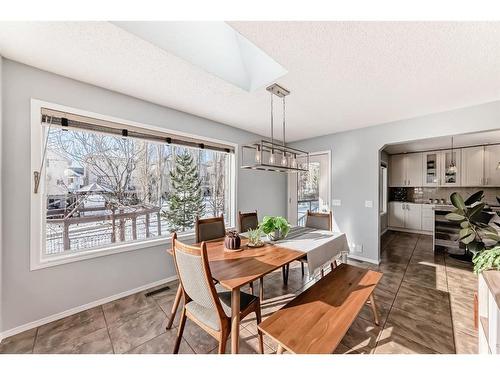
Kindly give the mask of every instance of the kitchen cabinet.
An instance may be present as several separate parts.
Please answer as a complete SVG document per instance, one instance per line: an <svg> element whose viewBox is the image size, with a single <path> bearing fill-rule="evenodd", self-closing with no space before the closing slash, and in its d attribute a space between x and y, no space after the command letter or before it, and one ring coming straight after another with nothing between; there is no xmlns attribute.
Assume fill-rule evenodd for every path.
<svg viewBox="0 0 500 375"><path fill-rule="evenodd" d="M446 150L441 152L440 155L441 162L440 169L440 173L439 186L460 186L461 182L460 178L461 176L461 154L460 149L455 149L453 150ZM450 166L453 161L456 167L455 170L451 170Z"/></svg>
<svg viewBox="0 0 500 375"><path fill-rule="evenodd" d="M424 231L433 232L434 230L434 205L426 204L422 204L422 230Z"/></svg>
<svg viewBox="0 0 500 375"><path fill-rule="evenodd" d="M389 207L389 226L396 228L403 228L413 230L422 230L422 204L409 203L403 202L390 202Z"/></svg>
<svg viewBox="0 0 500 375"><path fill-rule="evenodd" d="M390 180L389 182L391 187L401 187L406 186L406 163L404 154L400 154L398 155L394 155L390 156L389 170Z"/></svg>
<svg viewBox="0 0 500 375"><path fill-rule="evenodd" d="M439 182L439 175L440 169L439 158L440 152L426 152L422 154L423 167L422 165L423 175L423 186L438 186Z"/></svg>
<svg viewBox="0 0 500 375"><path fill-rule="evenodd" d="M461 149L461 186L471 187L472 186L481 186L485 183L484 168L484 160L485 152L483 146L476 147L470 147Z"/></svg>
<svg viewBox="0 0 500 375"><path fill-rule="evenodd" d="M500 160L500 145L489 145L484 147L484 185L492 187L500 186L500 169L498 169L499 164Z"/></svg>
<svg viewBox="0 0 500 375"><path fill-rule="evenodd" d="M389 169L390 175L390 187L417 187L422 186L422 153L411 153L409 154L402 154L392 155L390 158L390 165Z"/></svg>

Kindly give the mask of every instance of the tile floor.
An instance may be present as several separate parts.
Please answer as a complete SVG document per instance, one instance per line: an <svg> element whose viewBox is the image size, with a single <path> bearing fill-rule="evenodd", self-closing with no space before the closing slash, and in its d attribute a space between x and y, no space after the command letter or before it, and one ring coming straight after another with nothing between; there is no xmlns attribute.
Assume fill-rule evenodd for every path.
<svg viewBox="0 0 500 375"><path fill-rule="evenodd" d="M371 312L368 307L364 308L338 347L335 353L475 353L477 349L477 333L473 324L473 296L476 286L476 277L472 274L470 265L455 260L444 254L433 254L431 236L392 232L388 232L382 239L382 260L379 266L362 262L348 261L352 264L381 270L384 276L375 293L381 318L381 326L373 325ZM150 297L145 297L144 292L132 295L45 325L3 340L0 346L0 353L171 353L176 335L176 329L165 331L165 325L173 303L177 284L171 282L169 290ZM283 285L280 272L276 272L265 278L265 299L262 309L264 319L301 291L317 281L301 276L300 266L297 262L291 267L288 286ZM215 340L188 320L180 349L180 353L216 353L217 344ZM257 346L256 324L253 315L242 321L240 352L245 353L255 353ZM265 336L265 353L273 353L277 345Z"/></svg>

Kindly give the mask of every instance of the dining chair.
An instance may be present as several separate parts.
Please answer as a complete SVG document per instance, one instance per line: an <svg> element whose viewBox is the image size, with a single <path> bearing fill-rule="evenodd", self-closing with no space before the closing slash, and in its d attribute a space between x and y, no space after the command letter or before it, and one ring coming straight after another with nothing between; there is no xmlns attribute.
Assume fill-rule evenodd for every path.
<svg viewBox="0 0 500 375"><path fill-rule="evenodd" d="M308 209L306 215L305 227L315 229L331 231L332 229L332 211L324 212L312 212ZM304 276L305 272L304 268L304 264L307 263L307 256L303 256L305 257L300 258L302 274ZM336 259L330 263L331 269L332 271L337 266ZM321 272L321 276L324 277L324 271L322 267Z"/></svg>
<svg viewBox="0 0 500 375"><path fill-rule="evenodd" d="M197 243L225 237L226 232L225 229L224 217L222 215L219 217L200 219L197 215L195 223L195 237Z"/></svg>
<svg viewBox="0 0 500 375"><path fill-rule="evenodd" d="M231 292L223 289L219 284L215 285L211 273L207 253L206 243L202 242L200 246L192 246L179 242L175 232L172 237L172 249L175 264L184 299L184 303L178 328L178 333L174 348L174 354L178 353L187 317L219 342L218 349L218 354L224 354L231 329ZM257 323L261 323L260 298L240 291L240 321L246 316L252 312L256 314ZM258 330L259 350L263 355L263 340L262 333Z"/></svg>
<svg viewBox="0 0 500 375"><path fill-rule="evenodd" d="M257 210L254 212L243 213L240 211L238 211L239 225L239 231L240 233L247 232L247 231L257 229L259 224L258 219Z"/></svg>

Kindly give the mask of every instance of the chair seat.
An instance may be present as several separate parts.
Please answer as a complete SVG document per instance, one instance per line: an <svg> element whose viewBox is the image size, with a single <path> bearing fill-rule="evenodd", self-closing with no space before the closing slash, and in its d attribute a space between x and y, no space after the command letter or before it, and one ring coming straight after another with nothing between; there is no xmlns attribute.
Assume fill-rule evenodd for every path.
<svg viewBox="0 0 500 375"><path fill-rule="evenodd" d="M193 301L191 301L185 305L186 310L204 324L217 331L221 330L218 316L215 310L203 306ZM216 288L224 312L229 319L231 316L231 293L218 284ZM244 292L240 292L240 311L244 311L249 305L255 301L258 297Z"/></svg>

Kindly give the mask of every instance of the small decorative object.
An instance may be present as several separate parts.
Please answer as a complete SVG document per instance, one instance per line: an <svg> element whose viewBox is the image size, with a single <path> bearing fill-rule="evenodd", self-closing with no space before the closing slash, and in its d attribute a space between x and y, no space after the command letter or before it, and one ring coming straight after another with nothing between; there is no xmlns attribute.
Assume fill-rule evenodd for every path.
<svg viewBox="0 0 500 375"><path fill-rule="evenodd" d="M284 217L278 216L275 217L271 216L265 216L262 222L259 227L261 228L262 232L266 234L270 241L275 241L286 238L290 228L290 225Z"/></svg>
<svg viewBox="0 0 500 375"><path fill-rule="evenodd" d="M248 246L251 247L255 248L256 247L260 247L264 245L264 243L261 238L262 234L262 230L259 228L258 228L251 230L247 231L248 242Z"/></svg>
<svg viewBox="0 0 500 375"><path fill-rule="evenodd" d="M226 234L224 242L225 247L227 250L236 251L240 251L241 239L236 231L228 231Z"/></svg>

